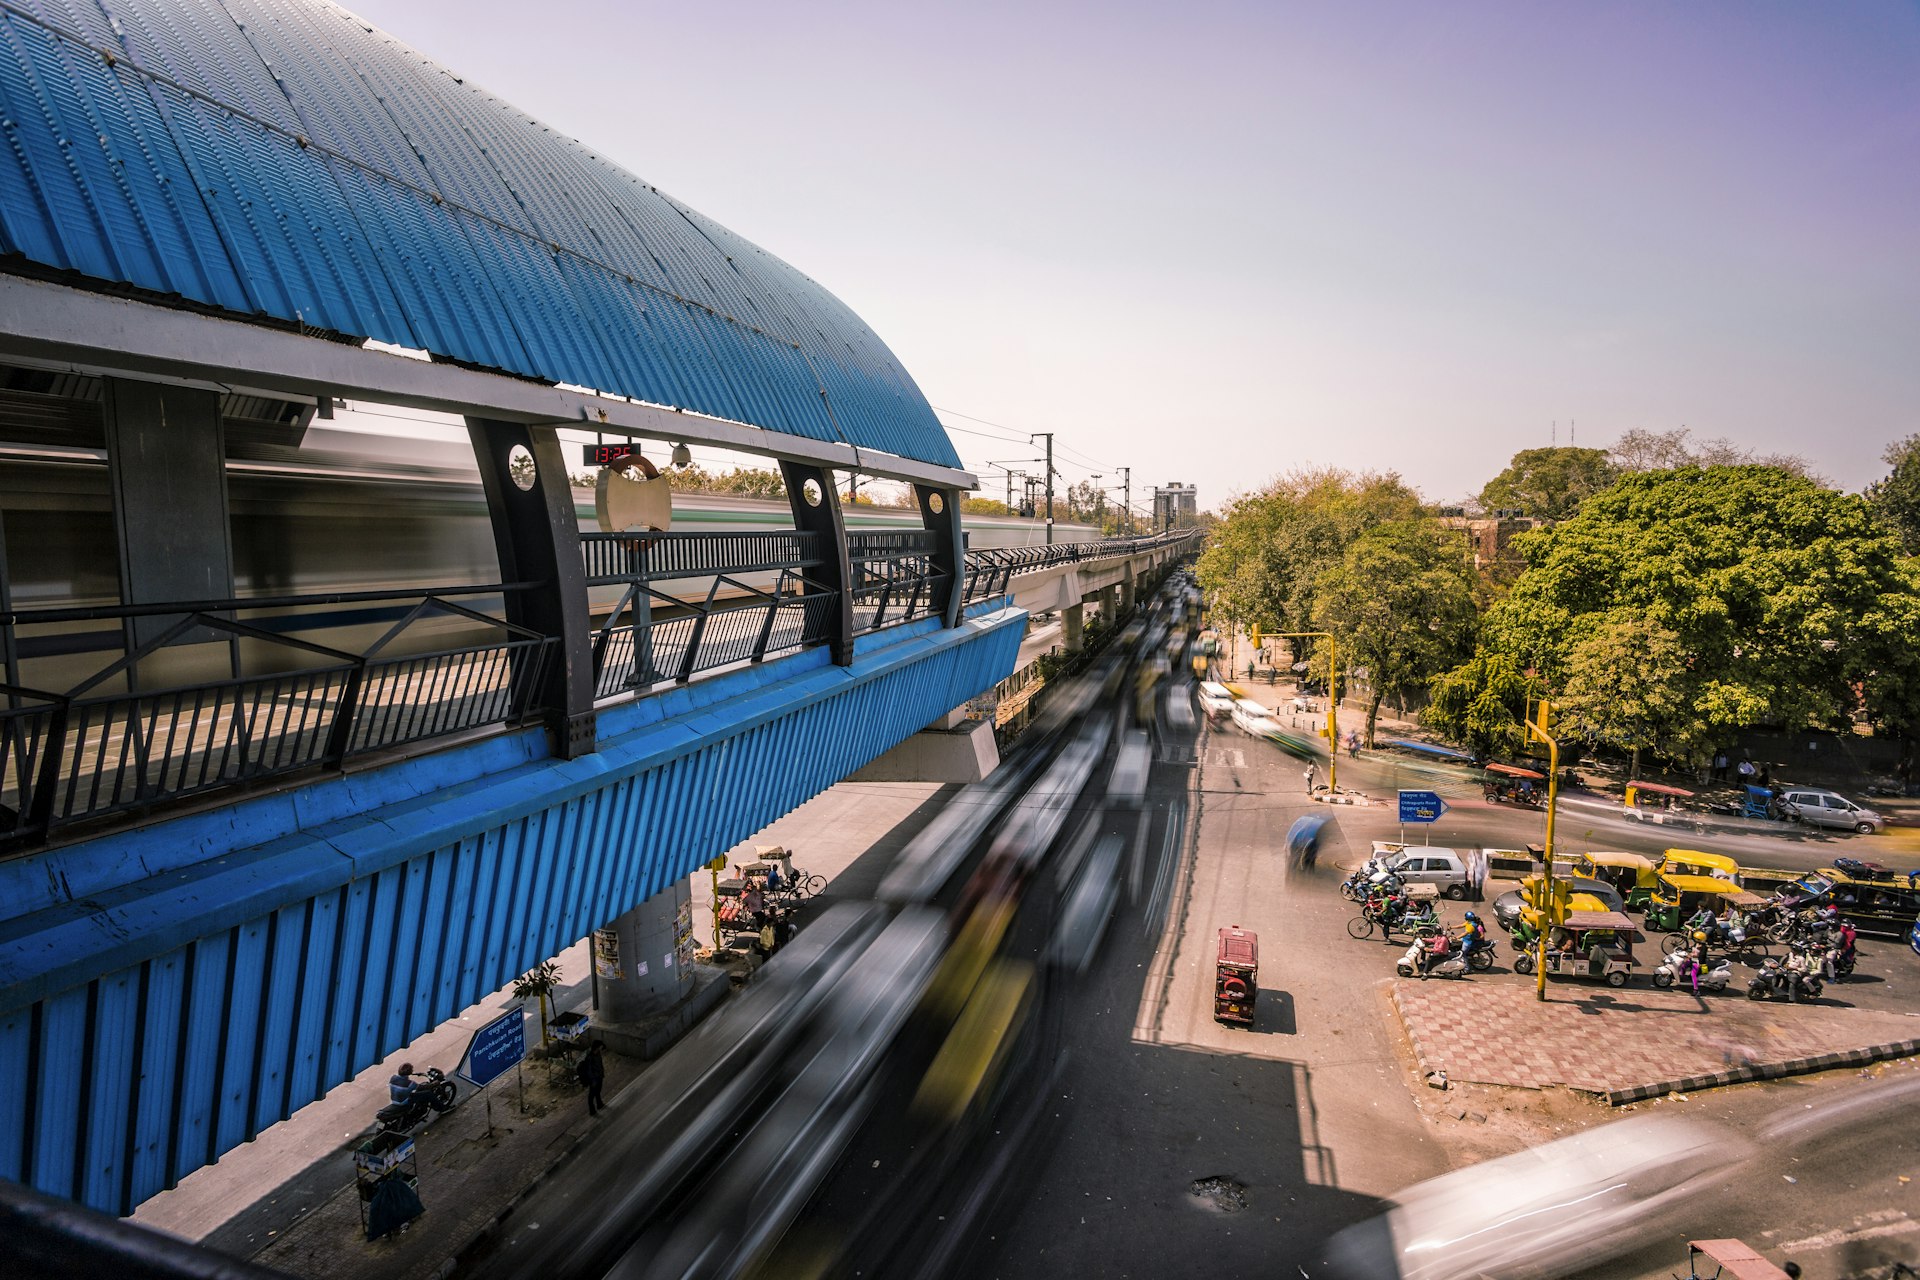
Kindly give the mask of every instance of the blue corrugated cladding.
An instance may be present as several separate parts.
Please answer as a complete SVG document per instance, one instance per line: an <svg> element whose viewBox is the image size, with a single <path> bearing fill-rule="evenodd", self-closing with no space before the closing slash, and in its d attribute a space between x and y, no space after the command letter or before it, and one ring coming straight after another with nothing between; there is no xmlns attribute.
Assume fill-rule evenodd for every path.
<svg viewBox="0 0 1920 1280"><path fill-rule="evenodd" d="M489 994L519 973L653 895L1008 674L1016 660L1025 613L977 611L971 623L946 631L933 620L866 638L853 668L833 668L820 648L601 713L599 754L563 763L510 739L492 739L273 797L1 866L0 930L0 1174L110 1211L124 1212ZM152 862L159 872L115 888L116 868Z"/></svg>
<svg viewBox="0 0 1920 1280"><path fill-rule="evenodd" d="M667 404L811 439L846 443L955 467L959 457L912 379L878 337L835 297L792 267L324 0L26 0L0 11L0 250L41 265L225 309L429 350L467 363Z"/></svg>

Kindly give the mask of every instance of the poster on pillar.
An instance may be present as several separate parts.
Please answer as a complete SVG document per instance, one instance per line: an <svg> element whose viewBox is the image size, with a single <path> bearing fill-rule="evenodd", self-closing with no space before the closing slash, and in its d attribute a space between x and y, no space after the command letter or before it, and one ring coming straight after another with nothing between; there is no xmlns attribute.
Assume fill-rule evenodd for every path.
<svg viewBox="0 0 1920 1280"><path fill-rule="evenodd" d="M675 954L679 966L683 968L690 967L694 962L694 946L692 909L691 900L681 900L678 905L675 923Z"/></svg>
<svg viewBox="0 0 1920 1280"><path fill-rule="evenodd" d="M613 929L598 929L593 936L593 953L595 976L603 980L620 980L625 976L620 965L620 947L618 933Z"/></svg>

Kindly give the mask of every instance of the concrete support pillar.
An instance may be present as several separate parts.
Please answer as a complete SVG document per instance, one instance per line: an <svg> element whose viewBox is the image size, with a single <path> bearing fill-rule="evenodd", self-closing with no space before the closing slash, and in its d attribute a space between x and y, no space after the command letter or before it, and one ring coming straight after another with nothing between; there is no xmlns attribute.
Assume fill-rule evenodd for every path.
<svg viewBox="0 0 1920 1280"><path fill-rule="evenodd" d="M1117 619L1120 607L1120 594L1118 586L1110 586L1101 589L1099 596L1099 609L1109 626Z"/></svg>
<svg viewBox="0 0 1920 1280"><path fill-rule="evenodd" d="M1136 579L1130 570L1119 586L1120 599L1120 607L1122 611L1131 611L1136 605Z"/></svg>
<svg viewBox="0 0 1920 1280"><path fill-rule="evenodd" d="M1061 609L1065 648L1069 651L1078 653L1084 646L1084 604L1077 603Z"/></svg>
<svg viewBox="0 0 1920 1280"><path fill-rule="evenodd" d="M689 881L682 879L619 917L597 932L592 944L598 978L599 1012L606 1021L634 1024L671 1010L691 991L693 977ZM684 908L688 945L682 950L679 929Z"/></svg>

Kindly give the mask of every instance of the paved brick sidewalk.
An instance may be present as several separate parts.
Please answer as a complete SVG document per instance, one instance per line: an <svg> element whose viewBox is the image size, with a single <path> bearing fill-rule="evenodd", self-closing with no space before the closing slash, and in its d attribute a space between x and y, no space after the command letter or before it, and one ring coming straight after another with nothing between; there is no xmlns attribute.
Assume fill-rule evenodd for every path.
<svg viewBox="0 0 1920 1280"><path fill-rule="evenodd" d="M1902 1045L1906 1053L1920 1052L1920 1018L1856 1008L1750 1002L1741 990L1697 999L1689 993L1553 984L1547 1004L1538 1003L1531 985L1481 982L1396 980L1392 996L1424 1073L1442 1069L1453 1080L1534 1088L1561 1086L1606 1095L1617 1103L1679 1088L1696 1088L1868 1060L1860 1051ZM1871 1056L1899 1056L1884 1049Z"/></svg>

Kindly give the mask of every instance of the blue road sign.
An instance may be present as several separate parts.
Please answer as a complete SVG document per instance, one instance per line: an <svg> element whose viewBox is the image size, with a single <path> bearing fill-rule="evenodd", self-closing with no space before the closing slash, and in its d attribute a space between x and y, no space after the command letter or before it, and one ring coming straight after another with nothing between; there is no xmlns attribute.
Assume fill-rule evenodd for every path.
<svg viewBox="0 0 1920 1280"><path fill-rule="evenodd" d="M1436 792L1424 790L1402 790L1398 792L1399 804L1399 820L1403 823L1429 823L1435 821L1449 809Z"/></svg>
<svg viewBox="0 0 1920 1280"><path fill-rule="evenodd" d="M477 1087L483 1087L520 1062L525 1057L525 1010L517 1008L502 1015L475 1032L455 1073Z"/></svg>

